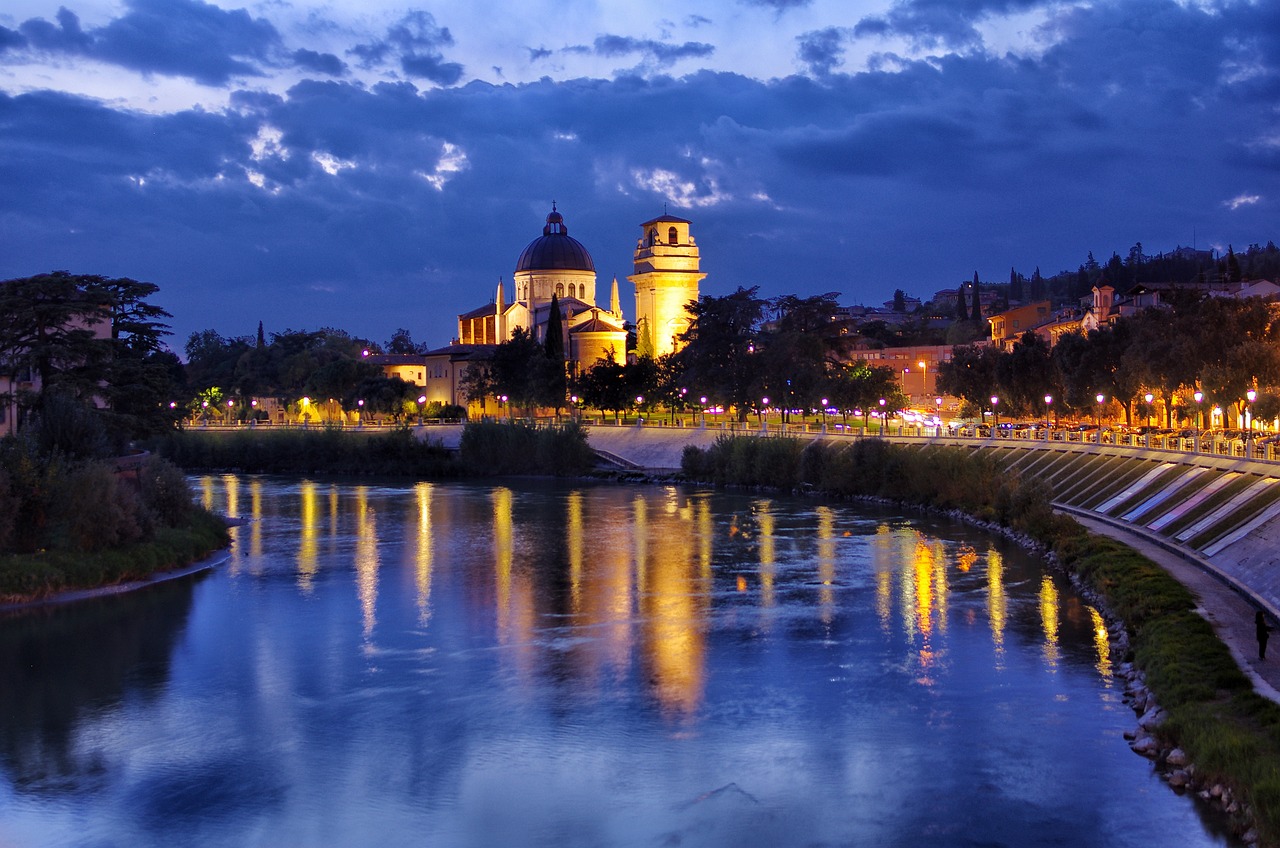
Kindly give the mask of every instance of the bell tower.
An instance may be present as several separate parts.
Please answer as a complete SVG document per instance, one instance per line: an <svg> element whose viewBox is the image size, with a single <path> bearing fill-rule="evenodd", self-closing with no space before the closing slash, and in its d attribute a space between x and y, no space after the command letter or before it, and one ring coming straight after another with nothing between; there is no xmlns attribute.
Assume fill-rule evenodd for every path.
<svg viewBox="0 0 1280 848"><path fill-rule="evenodd" d="M636 314L637 352L657 357L675 351L681 345L677 337L688 328L689 318L684 305L699 298L699 283L707 274L699 272L699 251L689 231L690 221L665 214L642 224L642 234L634 254L634 273L627 278L636 285Z"/></svg>

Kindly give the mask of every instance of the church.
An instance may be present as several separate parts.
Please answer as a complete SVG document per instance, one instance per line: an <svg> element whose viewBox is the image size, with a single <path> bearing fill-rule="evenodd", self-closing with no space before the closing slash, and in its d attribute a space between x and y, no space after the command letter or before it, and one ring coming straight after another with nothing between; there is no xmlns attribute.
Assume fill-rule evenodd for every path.
<svg viewBox="0 0 1280 848"><path fill-rule="evenodd" d="M594 263L587 248L570 235L563 215L553 206L540 236L526 246L517 259L510 302L504 285L499 282L493 302L458 316L457 345L496 344L510 338L516 328L522 328L544 344L554 296L560 314L565 354L572 370L585 370L601 359L624 361L626 354L626 331L617 278L612 281L607 309L597 305L597 279ZM699 253L686 220L666 215L644 222L634 255L634 273L627 279L635 285L637 353L657 357L676 350L678 337L687 327L686 302L699 299L699 283L706 275L699 272Z"/></svg>
<svg viewBox="0 0 1280 848"><path fill-rule="evenodd" d="M590 369L600 359L626 362L627 330L617 278L612 279L607 307L598 304L596 267L588 249L570 234L563 214L553 204L540 236L532 240L517 257L511 291L500 281L491 302L459 315L457 335L452 344L420 356L375 356L386 372L424 387L424 400L467 406L460 386L470 361L488 356L494 346L508 339L520 327L545 344L553 300L560 314L567 365L572 373ZM688 220L665 214L642 223L633 258L633 273L626 279L634 285L637 355L661 356L676 350L689 321L684 304L699 299L699 283L706 275L700 271L700 257Z"/></svg>

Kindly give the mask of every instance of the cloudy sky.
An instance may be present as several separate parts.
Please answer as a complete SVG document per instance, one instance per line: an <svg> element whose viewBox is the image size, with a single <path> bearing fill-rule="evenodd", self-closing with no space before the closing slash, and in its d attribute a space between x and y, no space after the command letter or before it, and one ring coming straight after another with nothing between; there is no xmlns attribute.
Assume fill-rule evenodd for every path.
<svg viewBox="0 0 1280 848"><path fill-rule="evenodd" d="M1280 3L1227 0L695 0L669 5L597 0L405 5L384 1L234 0L8 0L0 8L0 279L57 269L139 278L161 286L157 301L174 313L175 350L193 330L212 328L226 335L335 326L381 341L403 326L419 341L448 344L460 312L488 302L555 202L595 260L604 298L613 275L625 288L640 222L668 210L692 221L711 295L759 284L762 294L841 292L842 303L882 303L899 287L922 298L973 275L1007 281L1011 265L1026 274L1074 269L1091 250L1101 261L1139 241L1151 253L1182 245L1243 247L1280 236Z"/></svg>

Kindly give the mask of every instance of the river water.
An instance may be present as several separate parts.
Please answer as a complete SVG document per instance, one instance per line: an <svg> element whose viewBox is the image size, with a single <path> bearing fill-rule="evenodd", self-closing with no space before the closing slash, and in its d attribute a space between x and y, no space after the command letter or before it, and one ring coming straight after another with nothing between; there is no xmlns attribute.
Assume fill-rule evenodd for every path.
<svg viewBox="0 0 1280 848"><path fill-rule="evenodd" d="M243 519L227 562L212 574L147 591L0 618L0 846L1100 846L1231 845L1194 801L1170 791L1121 738L1135 718L1124 704L1099 614L1022 550L961 524L853 506L680 488L539 483L382 485L227 476L196 479L196 494L214 509Z"/></svg>

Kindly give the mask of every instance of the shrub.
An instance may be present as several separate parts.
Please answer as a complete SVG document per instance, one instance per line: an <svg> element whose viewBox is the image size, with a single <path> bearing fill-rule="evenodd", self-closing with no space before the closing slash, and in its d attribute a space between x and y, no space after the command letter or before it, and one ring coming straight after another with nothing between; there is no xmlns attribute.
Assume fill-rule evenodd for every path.
<svg viewBox="0 0 1280 848"><path fill-rule="evenodd" d="M142 504L130 485L122 485L110 466L100 461L76 466L57 479L49 508L51 531L48 541L50 545L82 551L94 552L131 543L142 538L146 521L141 517Z"/></svg>

